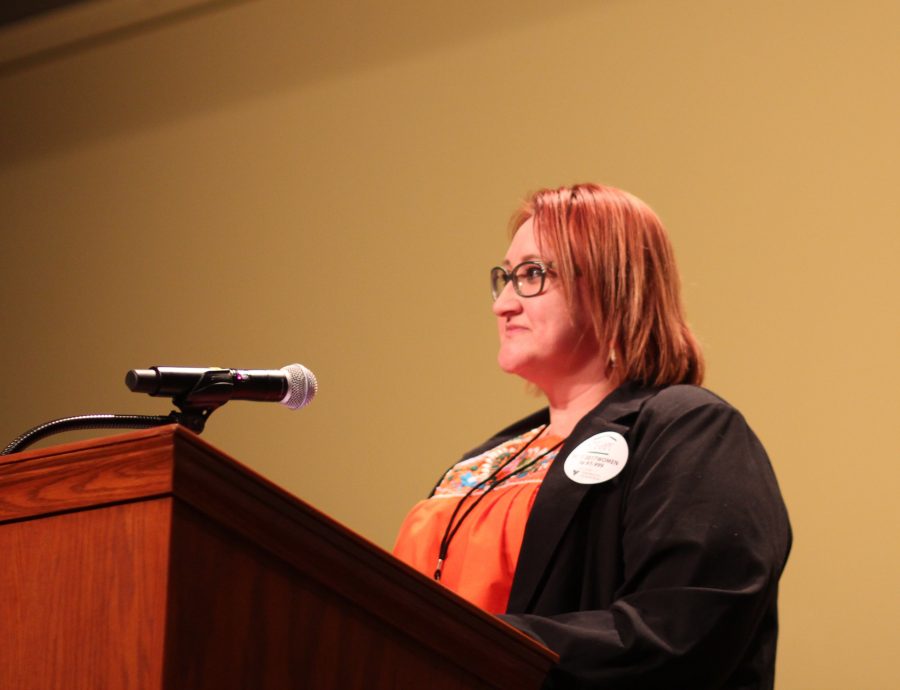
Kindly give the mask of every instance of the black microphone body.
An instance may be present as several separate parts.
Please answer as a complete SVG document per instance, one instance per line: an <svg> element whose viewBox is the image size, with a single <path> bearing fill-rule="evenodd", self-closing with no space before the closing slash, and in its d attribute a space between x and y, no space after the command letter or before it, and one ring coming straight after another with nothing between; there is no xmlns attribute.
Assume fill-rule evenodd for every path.
<svg viewBox="0 0 900 690"><path fill-rule="evenodd" d="M245 400L267 402L279 402L294 410L310 403L317 391L316 377L303 365L293 364L278 370L251 370L216 368L155 366L148 369L136 369L128 372L125 381L130 390L159 397L168 397L195 407L216 407L232 400Z"/></svg>

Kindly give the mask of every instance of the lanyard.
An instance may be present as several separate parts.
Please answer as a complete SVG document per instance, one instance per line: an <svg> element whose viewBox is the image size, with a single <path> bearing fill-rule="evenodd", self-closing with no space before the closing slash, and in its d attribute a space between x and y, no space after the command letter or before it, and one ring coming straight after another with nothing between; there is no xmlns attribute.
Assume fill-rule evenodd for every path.
<svg viewBox="0 0 900 690"><path fill-rule="evenodd" d="M456 505L445 530L440 544L437 564L433 578L440 582L444 563L446 559L450 543L462 524L471 512L491 490L508 479L530 468L547 455L556 450L564 443L565 438L520 468L498 479L498 474L520 456L549 426L545 424L515 453L497 468L486 478L469 489ZM465 511L456 519L462 506L475 492L484 487L488 487L469 504Z"/></svg>

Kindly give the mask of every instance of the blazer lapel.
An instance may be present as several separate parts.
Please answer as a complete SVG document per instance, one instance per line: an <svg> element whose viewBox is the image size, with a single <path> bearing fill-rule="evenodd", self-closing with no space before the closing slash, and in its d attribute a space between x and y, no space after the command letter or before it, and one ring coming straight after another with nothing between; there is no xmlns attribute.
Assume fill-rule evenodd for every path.
<svg viewBox="0 0 900 690"><path fill-rule="evenodd" d="M608 431L615 431L628 438L631 420L641 404L656 391L631 385L625 385L616 390L580 421L564 444L545 476L528 519L507 609L507 613L522 613L527 612L556 549L582 501L593 485L576 483L567 477L564 470L565 460L574 448L592 436Z"/></svg>

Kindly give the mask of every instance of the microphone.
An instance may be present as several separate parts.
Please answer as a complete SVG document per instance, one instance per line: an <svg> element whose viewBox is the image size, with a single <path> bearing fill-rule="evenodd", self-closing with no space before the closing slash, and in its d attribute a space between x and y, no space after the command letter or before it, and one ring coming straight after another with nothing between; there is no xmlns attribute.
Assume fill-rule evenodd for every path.
<svg viewBox="0 0 900 690"><path fill-rule="evenodd" d="M198 407L217 407L231 400L246 400L266 402L279 402L291 409L298 409L309 404L317 393L317 380L314 374L302 364L292 364L277 370L245 370L233 369L155 366L148 369L133 369L126 374L125 383L132 392L146 393L152 396L172 397L176 402Z"/></svg>

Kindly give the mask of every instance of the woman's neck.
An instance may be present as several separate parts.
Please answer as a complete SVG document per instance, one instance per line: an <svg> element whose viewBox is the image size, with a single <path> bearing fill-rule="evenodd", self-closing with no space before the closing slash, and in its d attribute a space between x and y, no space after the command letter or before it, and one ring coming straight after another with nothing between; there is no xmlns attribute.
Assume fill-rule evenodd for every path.
<svg viewBox="0 0 900 690"><path fill-rule="evenodd" d="M547 396L550 410L550 418L551 422L547 432L564 438L569 436L574 427L587 413L593 409L619 385L619 381L615 379L604 378L599 381L587 383L576 383L564 386L555 386L553 391L544 391Z"/></svg>

